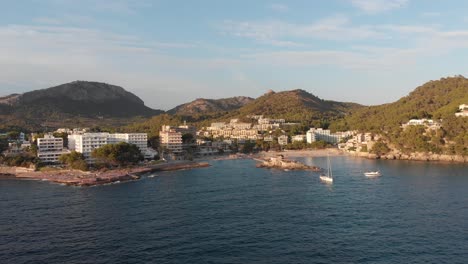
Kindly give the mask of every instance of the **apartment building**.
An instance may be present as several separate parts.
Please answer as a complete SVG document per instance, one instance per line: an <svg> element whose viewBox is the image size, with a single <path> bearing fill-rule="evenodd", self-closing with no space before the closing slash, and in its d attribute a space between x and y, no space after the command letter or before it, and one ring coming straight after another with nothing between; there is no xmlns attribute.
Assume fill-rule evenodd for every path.
<svg viewBox="0 0 468 264"><path fill-rule="evenodd" d="M136 145L144 156L146 158L152 158L156 153L147 146L147 133L119 133L113 134L105 132L100 133L91 133L73 134L68 136L68 147L70 150L74 150L83 154L88 162L92 162L91 154L94 149L99 148L107 144L115 144L123 142Z"/></svg>
<svg viewBox="0 0 468 264"><path fill-rule="evenodd" d="M306 135L307 143L311 143L317 141L324 141L332 144L336 144L340 142L343 139L347 137L352 136L352 132L348 131L347 132L343 132L331 133L331 131L327 129L317 128L311 128L307 133Z"/></svg>
<svg viewBox="0 0 468 264"><path fill-rule="evenodd" d="M63 138L57 138L51 135L47 134L42 138L37 138L37 145L38 149L37 152L37 156L42 162L47 163L58 163L59 157L63 154L69 153L69 151L64 149L63 142Z"/></svg>
<svg viewBox="0 0 468 264"><path fill-rule="evenodd" d="M163 125L160 133L159 133L161 146L165 147L168 150L172 153L177 154L181 153L182 151L182 133L178 131L170 126Z"/></svg>

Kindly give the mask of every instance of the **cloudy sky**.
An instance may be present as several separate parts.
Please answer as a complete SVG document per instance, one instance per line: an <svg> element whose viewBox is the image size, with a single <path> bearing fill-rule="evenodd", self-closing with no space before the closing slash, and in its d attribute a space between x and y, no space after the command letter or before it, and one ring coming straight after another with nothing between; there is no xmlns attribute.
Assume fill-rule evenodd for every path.
<svg viewBox="0 0 468 264"><path fill-rule="evenodd" d="M368 105L392 102L427 81L458 74L467 75L468 38L468 1L408 0L246 1L111 0L0 0L0 95L40 89L76 80L101 81L121 86L142 98L148 106L167 110L179 104L199 98L220 98L241 95L256 97L271 89L276 90L303 89L325 99L356 102Z"/></svg>

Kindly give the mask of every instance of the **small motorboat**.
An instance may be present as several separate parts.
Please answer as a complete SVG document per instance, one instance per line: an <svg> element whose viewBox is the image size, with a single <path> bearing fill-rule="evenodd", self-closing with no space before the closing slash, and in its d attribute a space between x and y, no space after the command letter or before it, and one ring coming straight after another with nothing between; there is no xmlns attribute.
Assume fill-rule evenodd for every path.
<svg viewBox="0 0 468 264"><path fill-rule="evenodd" d="M380 171L376 170L378 171L370 171L364 172L364 175L367 177L374 177L381 176L381 175Z"/></svg>

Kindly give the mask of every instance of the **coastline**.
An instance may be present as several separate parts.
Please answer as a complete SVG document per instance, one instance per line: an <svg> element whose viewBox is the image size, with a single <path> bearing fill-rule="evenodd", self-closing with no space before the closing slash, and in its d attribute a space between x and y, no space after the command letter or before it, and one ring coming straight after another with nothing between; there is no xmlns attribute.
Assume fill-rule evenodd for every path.
<svg viewBox="0 0 468 264"><path fill-rule="evenodd" d="M286 159L292 159L302 157L350 156L351 157L371 159L394 160L428 162L455 163L464 164L468 163L468 157L449 155L440 155L424 153L413 153L409 155L398 153L393 153L380 156L364 152L355 153L351 152L347 152L334 148L327 149L271 151L254 154L232 154L228 156L214 156L198 158L194 161L179 161L149 165L137 166L129 168L104 170L98 171L84 171L63 169L48 171L35 171L31 169L16 167L8 167L0 166L0 180L17 179L46 181L71 186L92 186L131 181L140 179L142 175L149 173L160 171L169 171L202 168L211 166L207 161L212 160L252 159L264 161L281 155Z"/></svg>
<svg viewBox="0 0 468 264"><path fill-rule="evenodd" d="M429 153L419 153L419 152L408 154L404 154L399 152L395 152L383 155L378 155L366 152L344 152L343 150L344 155L361 158L371 159L392 160L420 161L421 162L430 162L453 163L460 163L458 164L468 163L468 156L464 157L460 155L433 154Z"/></svg>
<svg viewBox="0 0 468 264"><path fill-rule="evenodd" d="M140 179L142 175L149 173L160 171L170 171L209 167L211 165L206 162L183 162L165 163L153 165L140 166L131 168L119 169L112 169L104 171L97 171L87 172L76 170L63 169L54 171L43 172L39 171L34 171L26 169L13 167L2 167L0 171L0 179L21 179L47 181L70 186L92 186L131 181Z"/></svg>

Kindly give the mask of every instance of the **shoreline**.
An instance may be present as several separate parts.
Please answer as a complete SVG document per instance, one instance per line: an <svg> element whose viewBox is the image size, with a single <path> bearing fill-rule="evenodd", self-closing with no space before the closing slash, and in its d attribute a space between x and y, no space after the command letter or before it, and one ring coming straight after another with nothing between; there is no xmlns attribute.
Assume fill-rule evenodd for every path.
<svg viewBox="0 0 468 264"><path fill-rule="evenodd" d="M261 152L255 155L262 158L267 158L274 157L278 155L282 155L286 158L311 157L326 157L327 155L332 156L345 156L375 160L390 160L409 161L428 162L435 163L458 164L464 164L468 163L468 156L464 157L459 155L431 154L427 153L413 153L409 154L396 153L392 153L380 156L366 152L353 153L344 151L336 148L327 148L329 149L309 150L288 150L280 152Z"/></svg>
<svg viewBox="0 0 468 264"><path fill-rule="evenodd" d="M196 162L189 161L185 162L163 163L162 164L150 165L121 169L112 169L104 171L97 171L87 172L75 170L61 169L61 170L45 172L37 171L25 171L21 168L17 169L21 172L16 172L17 168L13 167L2 167L0 174L0 180L5 179L34 180L44 181L71 186L79 186L86 187L131 181L140 179L142 175L149 173L161 171L170 171L209 167L211 165L206 162Z"/></svg>
<svg viewBox="0 0 468 264"><path fill-rule="evenodd" d="M335 148L329 148L325 149L321 149L301 150L292 150L278 151L260 152L256 155L261 157L268 158L275 157L279 155L282 155L286 158L291 157L316 157L337 156L342 156L346 155L345 153Z"/></svg>
<svg viewBox="0 0 468 264"><path fill-rule="evenodd" d="M468 156L464 157L460 155L435 154L425 153L419 153L403 154L398 152L394 153L391 153L383 155L378 155L366 152L347 152L341 151L346 155L353 157L371 159L376 160L380 159L381 160L386 160L409 161L427 162L434 163L459 164L464 164L468 163Z"/></svg>

